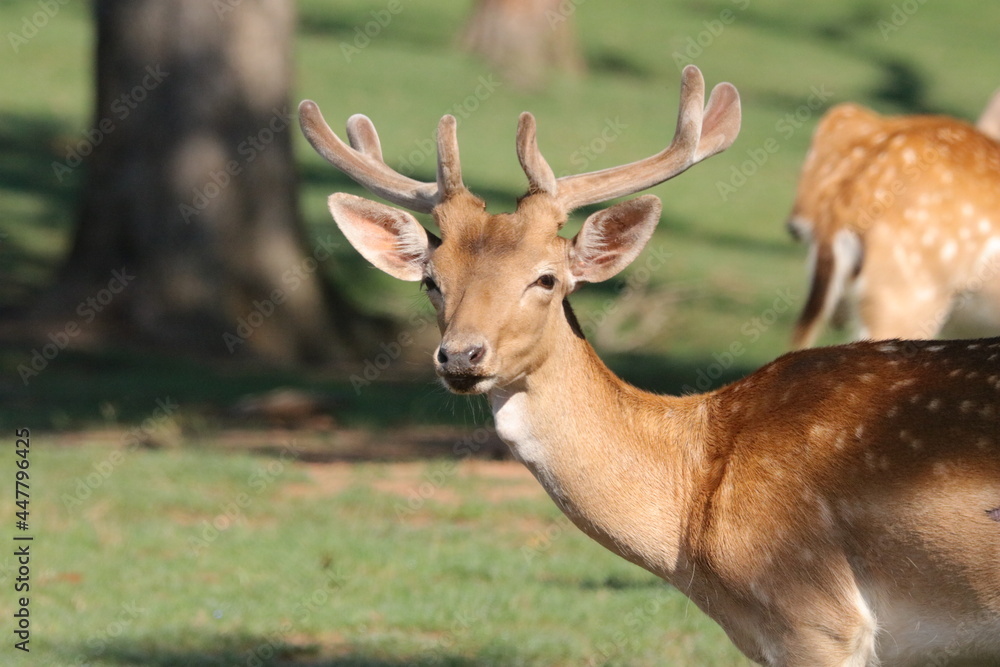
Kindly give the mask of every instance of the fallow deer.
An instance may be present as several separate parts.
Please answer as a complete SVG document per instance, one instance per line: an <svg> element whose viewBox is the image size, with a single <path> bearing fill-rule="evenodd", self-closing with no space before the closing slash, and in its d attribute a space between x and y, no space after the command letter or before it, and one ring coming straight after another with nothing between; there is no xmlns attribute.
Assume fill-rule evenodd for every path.
<svg viewBox="0 0 1000 667"><path fill-rule="evenodd" d="M964 332L1000 334L1000 145L990 133L999 131L998 109L986 109L977 127L949 117L928 115L884 117L855 104L840 104L827 112L817 126L801 174L788 226L794 237L810 242L811 285L808 299L794 330L792 345L798 349L813 344L825 322L833 315L838 324L853 319L857 339L934 338L950 319L965 327Z"/></svg>
<svg viewBox="0 0 1000 667"><path fill-rule="evenodd" d="M607 369L584 338L566 298L582 284L610 279L638 255L660 219L660 200L648 194L591 214L573 240L558 235L570 210L650 188L731 145L740 121L739 96L731 84L719 84L704 107L704 80L695 66L683 70L678 124L672 144L654 156L620 167L557 178L537 148L535 119L522 113L516 136L517 154L530 186L514 212L491 215L462 182L454 118L445 115L438 125L437 182L418 182L385 165L374 125L362 115L349 118L346 144L332 132L311 100L299 106L304 134L319 153L368 190L407 209L431 213L442 235L432 235L407 211L345 193L329 198L331 214L353 246L376 267L402 280L420 281L437 311L442 337L433 360L444 386L457 394L486 394L498 433L573 522L602 546L674 584L722 627L742 653L764 666L799 667L954 664L1000 665L1000 339L946 342L911 348L901 341L869 342L790 353L731 385L700 395L660 396L630 386Z"/></svg>
<svg viewBox="0 0 1000 667"><path fill-rule="evenodd" d="M977 120L976 127L979 131L995 140L1000 141L1000 90L994 92L994 93L983 112Z"/></svg>

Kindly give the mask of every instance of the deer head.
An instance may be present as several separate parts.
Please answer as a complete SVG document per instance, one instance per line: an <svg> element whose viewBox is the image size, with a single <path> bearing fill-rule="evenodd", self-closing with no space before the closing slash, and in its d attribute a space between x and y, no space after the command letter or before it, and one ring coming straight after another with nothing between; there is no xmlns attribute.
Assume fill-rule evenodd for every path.
<svg viewBox="0 0 1000 667"><path fill-rule="evenodd" d="M589 173L557 178L537 147L535 118L528 112L520 116L516 138L517 155L528 180L528 189L513 213L488 214L484 203L463 185L454 117L445 115L437 127L437 182L420 182L401 175L385 164L374 125L363 115L352 116L347 123L348 146L325 123L317 105L308 99L300 104L300 120L306 138L322 156L372 193L412 211L431 213L440 231L440 238L429 232L408 211L348 194L336 193L329 198L330 213L351 244L373 265L400 280L421 281L438 314L442 338L434 357L435 370L448 389L458 393L480 393L521 380L542 365L556 337L576 328L566 297L584 283L604 281L618 273L638 255L660 221L661 204L656 196L643 196L614 205L589 216L573 240L558 233L575 208L639 192L662 182L730 146L737 134L740 122L739 96L729 83L717 84L705 106L703 76L695 66L684 69L675 139L661 152L634 163Z"/></svg>

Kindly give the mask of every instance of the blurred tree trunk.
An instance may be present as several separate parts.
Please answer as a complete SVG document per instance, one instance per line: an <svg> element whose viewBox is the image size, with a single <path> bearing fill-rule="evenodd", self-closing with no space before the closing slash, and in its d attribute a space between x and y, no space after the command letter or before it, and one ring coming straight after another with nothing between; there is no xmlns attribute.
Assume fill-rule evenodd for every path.
<svg viewBox="0 0 1000 667"><path fill-rule="evenodd" d="M299 220L291 135L299 128L289 101L295 9L293 0L97 0L96 115L89 131L62 165L54 165L58 178L82 162L87 170L72 248L46 308L71 309L82 326L96 315L135 338L188 351L215 354L251 354L282 362L325 359L336 345L334 322L349 319L331 286L322 278L322 261L329 257L330 238L307 239Z"/></svg>
<svg viewBox="0 0 1000 667"><path fill-rule="evenodd" d="M575 33L573 18L577 3L572 0L477 0L472 13L460 36L460 43L464 49L482 56L513 85L528 87L540 85L551 70L573 73L583 73L585 67Z"/></svg>

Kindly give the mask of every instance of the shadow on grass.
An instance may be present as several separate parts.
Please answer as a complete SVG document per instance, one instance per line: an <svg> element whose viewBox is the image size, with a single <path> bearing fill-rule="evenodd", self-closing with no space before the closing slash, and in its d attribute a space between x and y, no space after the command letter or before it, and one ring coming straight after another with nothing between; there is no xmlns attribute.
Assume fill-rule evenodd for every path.
<svg viewBox="0 0 1000 667"><path fill-rule="evenodd" d="M6 200L0 206L0 216L30 220L31 228L67 233L71 220L71 212L79 187L81 172L78 168L63 176L63 183L56 177L52 164L62 158L55 149L66 129L54 118L2 113L0 117L0 199ZM0 230L0 313L10 315L14 301L22 301L32 296L48 279L53 269L52 258L26 246L18 237ZM20 208L17 198L22 196L45 204L39 208Z"/></svg>
<svg viewBox="0 0 1000 667"><path fill-rule="evenodd" d="M270 392L278 388L291 388L316 396L341 425L376 428L415 424L470 425L484 415L484 406L448 395L429 375L403 375L389 371L357 390L350 379L360 368L315 370L277 369L247 364L231 364L124 349L89 352L64 350L47 362L47 366L25 382L20 379L24 368L30 367L33 350L23 347L0 347L0 426L26 425L39 430L61 430L139 424L155 412L160 401L177 405L177 416L209 425L269 428L270 424L240 415L236 408L241 399Z"/></svg>
<svg viewBox="0 0 1000 667"><path fill-rule="evenodd" d="M514 649L505 647L490 647L488 656L470 657L429 650L418 653L396 656L369 653L349 646L343 650L325 649L317 644L293 645L282 641L280 637L203 637L193 640L205 648L182 648L139 641L120 641L109 644L99 653L83 647L65 650L65 658L96 665L141 665L145 667L226 667L234 666L281 667L472 667L479 665L519 664Z"/></svg>
<svg viewBox="0 0 1000 667"><path fill-rule="evenodd" d="M273 369L151 354L142 350L115 349L98 352L62 351L25 384L21 381L18 369L31 362L32 351L23 347L0 347L0 428L29 427L43 432L142 424L165 401L176 404L180 423L209 431L219 428L269 429L275 425L240 416L233 409L243 398L287 387L321 397L324 408L338 426L375 429L407 427L417 425L444 425L473 431L492 422L487 404L481 397L466 398L449 394L435 381L430 368L401 362L362 387L355 384L359 367L316 370ZM742 377L755 369L734 362L726 367L717 359L683 359L633 353L603 355L607 364L627 382L654 393L678 394L709 390Z"/></svg>
<svg viewBox="0 0 1000 667"><path fill-rule="evenodd" d="M640 590L650 588L668 588L670 586L660 579L651 575L643 578L633 577L629 577L611 576L602 580L586 580L580 583L580 588L586 590Z"/></svg>
<svg viewBox="0 0 1000 667"><path fill-rule="evenodd" d="M869 32L880 16L872 7L857 5L833 21L811 22L806 14L778 13L751 9L741 12L741 22L786 38L793 35L796 40L808 36L856 59L872 64L880 69L881 76L869 94L871 98L896 106L902 113L921 114L943 114L961 117L957 109L933 105L928 98L927 75L919 69L915 63L903 59L884 49L866 44L861 37ZM782 106L792 108L802 101L786 101Z"/></svg>

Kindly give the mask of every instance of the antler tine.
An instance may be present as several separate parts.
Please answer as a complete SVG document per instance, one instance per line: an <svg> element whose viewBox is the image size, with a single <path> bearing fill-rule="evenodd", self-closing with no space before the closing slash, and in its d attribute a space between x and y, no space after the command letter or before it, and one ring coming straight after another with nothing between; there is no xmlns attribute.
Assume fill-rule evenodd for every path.
<svg viewBox="0 0 1000 667"><path fill-rule="evenodd" d="M371 120L362 114L355 114L349 118L346 125L348 140L352 148L379 161L384 163L380 142L377 132Z"/></svg>
<svg viewBox="0 0 1000 667"><path fill-rule="evenodd" d="M453 115L444 115L439 122L437 134L438 163L437 168L437 182L440 195L439 200L444 201L457 192L465 189L462 178L457 136L457 121Z"/></svg>
<svg viewBox="0 0 1000 667"><path fill-rule="evenodd" d="M516 138L516 146L518 159L529 181L529 193L545 192L555 195L557 191L557 181L551 168L538 149L537 142L536 124L534 116L528 112L524 112L520 115Z"/></svg>
<svg viewBox="0 0 1000 667"><path fill-rule="evenodd" d="M418 212L430 212L440 200L439 184L417 181L396 172L384 163L377 134L370 120L360 115L352 116L348 123L348 136L352 146L348 146L333 132L325 121L317 104L310 100L305 100L299 105L300 123L303 133L316 151L353 180L375 194L393 203Z"/></svg>
<svg viewBox="0 0 1000 667"><path fill-rule="evenodd" d="M696 155L696 161L701 161L726 149L733 143L739 132L741 120L741 114L739 94L735 86L727 82L723 82L716 85L711 92L708 103L704 112L703 125Z"/></svg>
<svg viewBox="0 0 1000 667"><path fill-rule="evenodd" d="M650 157L628 164L593 172L550 179L551 170L537 149L533 117L522 115L518 133L518 154L532 187L553 195L567 211L589 204L600 202L648 189L677 175L696 163L729 147L738 135L740 120L739 92L730 84L724 83L715 86L706 107L704 103L704 79L698 67L689 64L683 71L677 124L673 140L664 150Z"/></svg>

